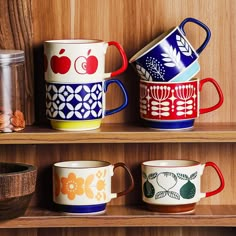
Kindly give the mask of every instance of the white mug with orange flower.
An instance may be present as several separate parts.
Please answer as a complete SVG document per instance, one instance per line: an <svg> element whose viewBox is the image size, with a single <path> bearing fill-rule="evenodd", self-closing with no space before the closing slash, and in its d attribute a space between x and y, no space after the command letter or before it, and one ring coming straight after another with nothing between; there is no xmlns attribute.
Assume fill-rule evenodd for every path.
<svg viewBox="0 0 236 236"><path fill-rule="evenodd" d="M128 167L123 163L117 163L113 165L111 163L104 161L86 161L83 160L79 161L69 161L54 163L53 168L53 201L54 201L56 210L72 213L95 214L104 213L106 208L106 204L112 199L124 195L128 193L133 189L134 185L134 181L131 173ZM118 193L111 193L111 178L114 174L114 170L118 167L122 167L128 172L130 179L130 184L128 188Z"/></svg>

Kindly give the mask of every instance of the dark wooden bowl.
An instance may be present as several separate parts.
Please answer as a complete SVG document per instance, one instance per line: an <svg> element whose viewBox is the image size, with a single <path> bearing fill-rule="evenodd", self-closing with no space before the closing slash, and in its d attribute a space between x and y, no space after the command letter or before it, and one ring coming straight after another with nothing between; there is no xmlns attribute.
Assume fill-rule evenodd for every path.
<svg viewBox="0 0 236 236"><path fill-rule="evenodd" d="M36 181L37 173L36 167L27 164L19 163L4 163L0 162L0 219L8 219L18 217L24 214L30 202L32 196L35 190Z"/></svg>

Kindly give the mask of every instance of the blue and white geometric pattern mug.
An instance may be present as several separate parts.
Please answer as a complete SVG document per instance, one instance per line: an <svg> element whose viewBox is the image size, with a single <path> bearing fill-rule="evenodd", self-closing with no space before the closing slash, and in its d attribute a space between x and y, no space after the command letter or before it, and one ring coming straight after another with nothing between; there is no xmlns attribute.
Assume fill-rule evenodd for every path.
<svg viewBox="0 0 236 236"><path fill-rule="evenodd" d="M84 84L78 83L50 83L46 82L46 116L50 121L53 128L61 130L70 130L74 131L79 130L87 130L99 128L103 117L109 115L116 113L120 111L126 107L128 103L127 93L123 85L120 81L116 79L115 79L93 83L88 83ZM116 83L120 88L123 94L124 100L123 104L116 108L109 110L105 110L105 93L107 92L108 86L113 83Z"/></svg>
<svg viewBox="0 0 236 236"><path fill-rule="evenodd" d="M158 37L143 48L132 57L129 61L132 64L142 80L165 82L173 82L188 81L195 75L199 72L200 68L198 61L199 54L204 50L210 39L211 33L208 27L204 24L196 19L192 18L186 18L179 26L171 29ZM184 26L189 22L195 23L205 30L206 34L205 39L199 48L196 51L189 42L185 35Z"/></svg>

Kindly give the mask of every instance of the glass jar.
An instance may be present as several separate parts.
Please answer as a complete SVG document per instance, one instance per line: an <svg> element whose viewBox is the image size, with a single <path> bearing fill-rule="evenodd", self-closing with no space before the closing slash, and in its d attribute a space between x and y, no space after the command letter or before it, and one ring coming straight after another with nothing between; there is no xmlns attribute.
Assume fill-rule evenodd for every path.
<svg viewBox="0 0 236 236"><path fill-rule="evenodd" d="M25 120L24 115L25 107L24 74L25 74L24 67L24 51L18 50L0 50L0 132L10 132L19 131L25 128Z"/></svg>

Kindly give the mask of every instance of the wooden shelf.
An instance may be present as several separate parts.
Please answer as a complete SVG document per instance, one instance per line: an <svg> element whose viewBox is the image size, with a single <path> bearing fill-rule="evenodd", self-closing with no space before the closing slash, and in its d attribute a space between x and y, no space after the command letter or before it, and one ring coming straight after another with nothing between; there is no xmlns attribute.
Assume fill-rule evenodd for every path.
<svg viewBox="0 0 236 236"><path fill-rule="evenodd" d="M228 142L236 142L236 124L199 124L195 126L193 130L185 131L159 131L139 126L124 124L103 124L101 128L96 130L76 132L60 131L54 130L49 127L44 127L30 126L25 128L22 132L10 133L2 133L0 136L0 144L41 144L64 143L189 143Z"/></svg>
<svg viewBox="0 0 236 236"><path fill-rule="evenodd" d="M71 215L65 213L61 213L36 209L29 209L24 216L17 218L0 222L0 228L27 228L74 227L144 227L167 226L188 226L192 227L203 226L217 227L215 226L227 227L236 226L236 205L231 206L229 205L224 206L212 205L213 206L205 205L199 205L196 209L195 213L186 215L187 214L169 214L171 215L154 213L148 211L142 207L120 206L108 206L105 214L101 215L89 215L85 216Z"/></svg>

